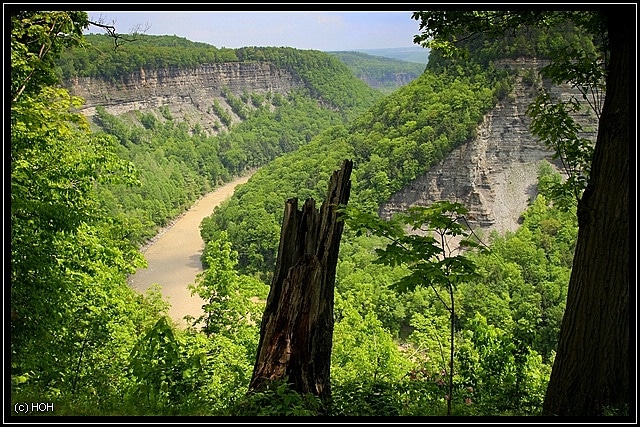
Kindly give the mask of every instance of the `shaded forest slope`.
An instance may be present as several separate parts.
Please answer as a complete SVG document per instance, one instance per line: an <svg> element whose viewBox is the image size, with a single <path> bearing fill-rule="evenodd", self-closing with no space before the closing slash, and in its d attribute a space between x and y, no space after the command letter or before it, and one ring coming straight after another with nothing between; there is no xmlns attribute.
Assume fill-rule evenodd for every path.
<svg viewBox="0 0 640 427"><path fill-rule="evenodd" d="M103 185L100 189L102 201L113 214L126 216L140 228L130 237L138 243L142 243L187 208L201 195L236 176L264 165L284 153L296 150L328 127L345 123L362 113L383 95L354 76L345 64L332 56L318 51L303 51L290 48L260 48L220 49L174 36L143 36L138 40L113 49L113 40L106 36L88 35L88 47L67 50L58 62L57 70L70 93L85 99L80 111L90 118L95 130L114 136L118 141L119 156L131 162L140 173L140 186L123 188L117 185Z"/></svg>

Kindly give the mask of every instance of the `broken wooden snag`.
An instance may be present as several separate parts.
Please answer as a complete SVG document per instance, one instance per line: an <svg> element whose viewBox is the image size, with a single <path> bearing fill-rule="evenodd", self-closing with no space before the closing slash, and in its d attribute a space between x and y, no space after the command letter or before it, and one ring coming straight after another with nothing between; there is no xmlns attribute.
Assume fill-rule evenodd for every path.
<svg viewBox="0 0 640 427"><path fill-rule="evenodd" d="M262 320L256 361L249 389L256 391L265 388L270 381L287 379L292 389L301 394L312 393L322 398L330 397L330 368L333 328L334 286L339 247L344 225L336 208L347 203L350 195L351 183L350 178L353 165L352 160L345 160L341 169L334 172L329 183L327 197L318 211L314 199L307 199L300 211L297 199L289 199L285 204L284 215L276 264L271 286Z"/></svg>

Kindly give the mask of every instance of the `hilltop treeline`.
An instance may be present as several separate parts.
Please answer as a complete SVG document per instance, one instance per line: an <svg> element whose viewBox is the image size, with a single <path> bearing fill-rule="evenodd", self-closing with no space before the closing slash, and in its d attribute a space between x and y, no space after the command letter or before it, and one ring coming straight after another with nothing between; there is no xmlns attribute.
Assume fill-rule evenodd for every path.
<svg viewBox="0 0 640 427"><path fill-rule="evenodd" d="M363 82L355 79L347 66L337 58L319 51L311 50L301 50L284 47L246 47L234 49L219 48L203 43L192 42L176 36L156 36L138 35L135 41L121 44L115 50L113 39L106 35L87 35L85 47L66 50L57 62L57 70L63 81L76 77L98 77L108 81L116 82L124 76L146 69L177 68L182 69L213 63L236 62L268 62L281 69L289 72L301 80L311 97L320 101L328 107L345 114L360 111L379 95Z"/></svg>
<svg viewBox="0 0 640 427"><path fill-rule="evenodd" d="M234 49L216 47L205 43L193 42L179 36L152 36L140 34L125 41L116 48L113 38L105 34L87 34L82 45L66 50L57 61L57 68L62 81L75 77L99 77L109 80L144 69L179 68L192 68L203 64L240 61Z"/></svg>

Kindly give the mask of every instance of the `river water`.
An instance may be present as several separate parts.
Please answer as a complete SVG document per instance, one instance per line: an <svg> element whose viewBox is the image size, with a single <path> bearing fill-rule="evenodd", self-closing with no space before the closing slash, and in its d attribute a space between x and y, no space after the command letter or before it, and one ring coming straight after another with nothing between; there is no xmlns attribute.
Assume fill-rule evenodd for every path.
<svg viewBox="0 0 640 427"><path fill-rule="evenodd" d="M168 314L178 325L185 327L186 323L183 318L187 315L198 317L203 313L202 308L204 301L196 295L192 296L186 285L194 282L198 273L203 271L200 257L204 248L204 243L200 235L200 224L202 220L213 212L214 208L233 194L236 186L247 182L251 175L247 175L226 184L201 198L187 211L170 226L162 230L143 250L144 255L148 263L148 267L139 269L129 277L129 285L134 289L143 293L155 283L160 284L162 297L171 304Z"/></svg>

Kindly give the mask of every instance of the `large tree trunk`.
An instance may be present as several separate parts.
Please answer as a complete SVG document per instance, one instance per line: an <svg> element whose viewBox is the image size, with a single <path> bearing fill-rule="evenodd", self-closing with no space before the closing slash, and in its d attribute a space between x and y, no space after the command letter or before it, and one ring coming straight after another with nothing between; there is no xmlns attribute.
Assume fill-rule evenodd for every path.
<svg viewBox="0 0 640 427"><path fill-rule="evenodd" d="M314 199L307 199L302 209L298 210L297 199L291 199L286 202L276 266L261 325L260 338L252 379L249 386L249 390L259 390L273 380L281 380L287 378L293 389L301 394L312 393L324 399L330 398L330 385L329 381L333 327L334 285L339 246L344 225L336 209L340 205L346 205L350 194L352 162L345 159L341 170L334 172L329 184L328 194L319 211L315 207Z"/></svg>
<svg viewBox="0 0 640 427"><path fill-rule="evenodd" d="M630 42L637 39L626 16L606 16L610 43L610 63L607 76L605 101L600 121L592 166L590 183L578 205L579 233L569 285L566 309L561 328L557 352L544 403L543 415L601 415L607 407L619 408L629 404L629 150Z"/></svg>

